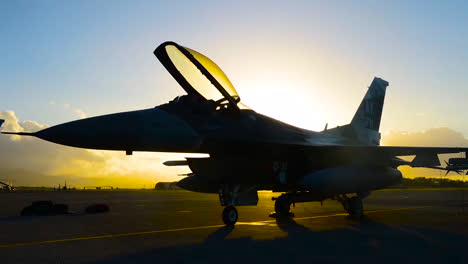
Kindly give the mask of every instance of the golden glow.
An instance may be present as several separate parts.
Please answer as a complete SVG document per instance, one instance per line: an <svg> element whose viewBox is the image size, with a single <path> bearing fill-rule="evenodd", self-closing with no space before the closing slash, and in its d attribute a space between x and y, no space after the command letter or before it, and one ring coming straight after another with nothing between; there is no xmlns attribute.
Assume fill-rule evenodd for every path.
<svg viewBox="0 0 468 264"><path fill-rule="evenodd" d="M242 102L246 104L254 110L258 112L299 127L311 129L318 129L324 126L324 123L320 122L320 113L314 113L314 109L321 106L320 101L309 92L312 89L307 89L307 84L292 80L283 80L279 79L256 82L252 81L249 89L243 89L241 94Z"/></svg>
<svg viewBox="0 0 468 264"><path fill-rule="evenodd" d="M225 54L221 51L222 57L211 57L221 64L224 71L228 74L240 96L241 101L256 111L292 125L313 130L322 130L327 122L330 127L347 124L351 119L353 114L365 93L367 87L372 79L364 80L362 84L356 85L353 76L358 76L354 69L346 68L332 56L322 50L314 48L305 49L294 45L275 42L257 46L248 45L236 48L234 53Z"/></svg>

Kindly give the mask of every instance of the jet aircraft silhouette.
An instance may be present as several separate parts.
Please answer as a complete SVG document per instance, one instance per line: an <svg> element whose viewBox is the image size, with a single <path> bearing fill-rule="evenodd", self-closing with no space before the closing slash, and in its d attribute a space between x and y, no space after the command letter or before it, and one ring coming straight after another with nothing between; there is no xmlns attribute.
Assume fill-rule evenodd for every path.
<svg viewBox="0 0 468 264"><path fill-rule="evenodd" d="M165 162L169 166L189 166L192 172L176 184L180 187L195 192L218 193L221 205L225 207L222 214L223 222L228 225L235 224L239 216L234 206L256 205L258 201L257 190L270 190L283 193L275 200L275 217L290 216L290 204L333 199L340 201L347 212L354 217L363 215L363 200L372 191L401 183L402 175L398 167L404 165L442 169L437 154L467 152L468 148L438 147L405 147L379 146L381 137L379 131L386 90L389 82L376 77L372 82L353 118L349 124L316 132L299 128L260 114L241 103L241 99L234 87L222 70L212 61L200 53L172 42L164 42L153 53L185 91L185 95L179 96L169 102L150 109L112 114L88 118L57 125L37 132L4 132L2 133L33 136L56 143L79 148L125 151L128 155L135 151L207 153L209 157ZM415 155L411 163L397 157Z"/></svg>

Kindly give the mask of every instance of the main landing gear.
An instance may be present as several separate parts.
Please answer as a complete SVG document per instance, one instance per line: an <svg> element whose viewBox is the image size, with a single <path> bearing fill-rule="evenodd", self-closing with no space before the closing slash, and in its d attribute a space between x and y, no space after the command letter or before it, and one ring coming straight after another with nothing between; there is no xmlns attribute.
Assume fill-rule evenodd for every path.
<svg viewBox="0 0 468 264"><path fill-rule="evenodd" d="M272 217L277 218L282 217L294 217L294 213L290 212L290 208L291 204L307 202L318 201L322 201L327 198L319 194L312 192L305 191L301 192L293 192L285 193L276 198L272 198L275 202L275 212L269 215Z"/></svg>
<svg viewBox="0 0 468 264"><path fill-rule="evenodd" d="M370 194L371 193L361 193L356 196L351 197L347 197L345 194L335 197L336 200L340 202L351 217L355 217L358 218L363 216L363 204L362 200Z"/></svg>
<svg viewBox="0 0 468 264"><path fill-rule="evenodd" d="M276 198L272 198L272 200L275 200L275 212L271 214L270 213L270 217L278 218L281 217L294 217L294 213L290 212L290 207L292 203L292 200L288 195L284 194Z"/></svg>
<svg viewBox="0 0 468 264"><path fill-rule="evenodd" d="M334 199L340 202L351 217L360 218L363 214L363 204L362 200L371 194L369 192L361 193L357 193L357 195L352 197L348 197L344 194L333 197L322 196L311 192L295 192L293 193L285 193L276 198L272 198L275 200L275 212L269 215L272 217L293 217L294 215L290 210L291 204L306 202L318 201L322 201L328 198Z"/></svg>
<svg viewBox="0 0 468 264"><path fill-rule="evenodd" d="M331 198L340 202L351 217L360 218L363 214L363 204L362 200L370 194L369 192L359 193L355 196L351 197L346 196L346 194L342 194L335 196L325 196L312 192L304 191L302 192L295 192L285 193L276 198L272 198L275 202L275 212L269 215L270 217L279 218L285 218L294 217L294 214L290 210L291 204L307 202L320 201ZM219 191L220 204L225 207L222 213L222 219L225 224L229 226L234 225L238 219L238 212L234 206L255 206L258 202L258 198L256 186L250 185L228 184L230 185L222 185Z"/></svg>
<svg viewBox="0 0 468 264"><path fill-rule="evenodd" d="M238 218L238 213L235 207L231 205L230 206L226 206L223 211L222 216L223 222L227 225L233 225L237 222Z"/></svg>

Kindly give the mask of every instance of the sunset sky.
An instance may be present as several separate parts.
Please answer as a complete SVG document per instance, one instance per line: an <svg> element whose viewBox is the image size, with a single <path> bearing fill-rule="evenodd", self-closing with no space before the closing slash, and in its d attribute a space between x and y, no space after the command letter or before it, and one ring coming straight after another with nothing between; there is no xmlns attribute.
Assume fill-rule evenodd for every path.
<svg viewBox="0 0 468 264"><path fill-rule="evenodd" d="M468 144L468 113L466 106L468 99L468 2L461 1L0 1L0 42L2 57L0 61L0 118L8 119L5 128L36 129L80 118L116 112L148 108L165 103L184 92L151 53L161 42L171 40L207 55L222 68L238 91L243 102L258 112L300 127L321 131L327 122L332 127L349 123L369 84L375 75L389 81L381 129L384 144L411 144L423 138L439 135L438 141L418 142L422 144ZM20 140L4 136L0 140L0 168L18 168L36 171L41 174L66 175L128 177L133 174L148 182L177 179L173 174L181 172L162 167L161 162L174 156L167 154L138 154L126 158L123 153L91 152L60 146L34 139ZM62 151L76 151L60 161L61 168L34 155L16 164L14 158L24 154L31 145L39 144L38 150L47 149L52 157L63 157Z"/></svg>

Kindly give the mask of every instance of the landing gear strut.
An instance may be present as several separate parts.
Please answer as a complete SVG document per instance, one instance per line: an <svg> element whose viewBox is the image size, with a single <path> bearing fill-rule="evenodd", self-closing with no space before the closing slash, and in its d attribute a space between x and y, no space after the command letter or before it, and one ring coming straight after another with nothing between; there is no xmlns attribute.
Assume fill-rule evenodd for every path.
<svg viewBox="0 0 468 264"><path fill-rule="evenodd" d="M288 198L286 197L282 197L280 196L275 202L275 211L277 214L286 215L290 212L290 206L291 204Z"/></svg>
<svg viewBox="0 0 468 264"><path fill-rule="evenodd" d="M221 186L219 190L219 195L220 201L222 206L225 206L222 215L223 222L227 225L233 225L237 222L238 218L238 212L234 206L253 206L257 205L258 201L257 189L255 185L228 184Z"/></svg>
<svg viewBox="0 0 468 264"><path fill-rule="evenodd" d="M234 206L226 206L223 211L222 215L223 221L226 225L234 225L237 221L238 217L238 213Z"/></svg>
<svg viewBox="0 0 468 264"><path fill-rule="evenodd" d="M342 203L342 204L344 208L348 213L351 217L362 217L363 213L363 207L362 198L359 196L355 196L350 198L345 195L337 196L337 200Z"/></svg>

